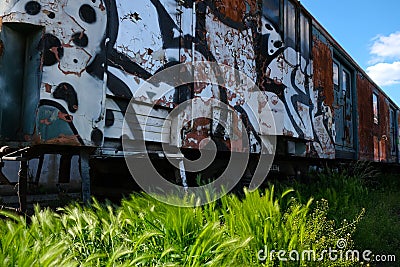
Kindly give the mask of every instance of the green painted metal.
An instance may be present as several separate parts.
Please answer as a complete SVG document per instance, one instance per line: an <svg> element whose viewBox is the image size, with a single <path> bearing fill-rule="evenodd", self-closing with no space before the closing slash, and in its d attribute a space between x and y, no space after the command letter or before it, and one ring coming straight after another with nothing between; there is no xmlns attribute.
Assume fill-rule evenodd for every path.
<svg viewBox="0 0 400 267"><path fill-rule="evenodd" d="M38 44L42 36L43 28L34 26L27 24L14 24L3 24L0 33L0 38L3 45L3 50L0 56L0 140L7 141L28 141L34 133L36 110L38 106L40 95L41 72L40 68L41 64L41 55Z"/></svg>

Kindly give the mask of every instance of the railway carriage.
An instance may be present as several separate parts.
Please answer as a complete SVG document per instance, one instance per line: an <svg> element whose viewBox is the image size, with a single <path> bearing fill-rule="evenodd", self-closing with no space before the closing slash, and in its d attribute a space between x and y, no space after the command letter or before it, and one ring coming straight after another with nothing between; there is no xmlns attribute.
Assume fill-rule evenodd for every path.
<svg viewBox="0 0 400 267"><path fill-rule="evenodd" d="M111 191L109 184L125 185L127 181L119 179L127 152L138 156L150 155L155 167L166 175L187 177L182 166L174 167L165 158L197 159L204 146L212 142L216 151L213 163L203 170L187 174L190 184L198 173L212 177L220 175L217 170L223 170L232 154L248 154L248 160L240 176L250 180L258 166L294 176L306 165L325 160L363 160L399 164L399 108L370 78L298 1L286 0L133 0L7 0L0 3L0 106L1 184L13 184L19 180L21 196L26 193L25 183L70 186L82 185L85 199L90 196L90 185L102 185ZM182 65L190 67L175 75L193 77L193 83L175 84L174 77L154 78L164 71ZM217 65L216 69L206 65L190 70L198 61ZM264 163L262 155L275 155L274 162ZM246 78L232 79L225 74L239 74ZM126 137L131 141L127 146L123 144ZM225 67L232 68L234 72L224 71ZM244 79L253 85L240 83ZM222 83L212 82L222 78ZM126 126L127 116L131 125ZM181 113L172 116L177 109Z"/></svg>

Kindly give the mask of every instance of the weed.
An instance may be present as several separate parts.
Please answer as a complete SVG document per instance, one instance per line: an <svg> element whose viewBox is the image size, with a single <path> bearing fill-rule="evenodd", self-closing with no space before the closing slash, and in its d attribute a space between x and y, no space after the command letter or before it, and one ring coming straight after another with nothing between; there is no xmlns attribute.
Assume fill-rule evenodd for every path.
<svg viewBox="0 0 400 267"><path fill-rule="evenodd" d="M5 266L261 266L283 266L276 258L260 260L257 253L266 247L272 250L296 250L315 249L318 257L326 246L334 247L338 239L345 238L352 244L351 236L357 223L336 225L333 221L327 219L328 205L326 201L320 201L312 208L312 199L303 204L291 196L294 190L287 190L276 197L273 188L262 191L249 192L245 190L243 199L229 193L218 202L212 202L202 207L197 206L195 195L182 200L187 207L171 206L160 202L144 194L134 194L128 199L123 200L120 207L107 203L101 204L94 200L90 206L70 205L55 212L37 207L29 225L24 218L1 211L1 215L8 216L8 220L0 220L0 261ZM354 262L339 262L335 263L324 261L315 266L351 266ZM310 262L300 260L284 266L313 266Z"/></svg>

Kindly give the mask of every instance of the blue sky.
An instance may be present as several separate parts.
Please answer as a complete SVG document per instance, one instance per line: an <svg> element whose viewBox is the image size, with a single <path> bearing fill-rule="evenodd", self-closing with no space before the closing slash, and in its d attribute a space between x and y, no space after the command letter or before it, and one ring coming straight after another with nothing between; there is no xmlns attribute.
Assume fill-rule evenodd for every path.
<svg viewBox="0 0 400 267"><path fill-rule="evenodd" d="M400 106L400 21L399 17L400 11L400 0L394 0L375 1L355 0L301 0L301 2L306 8L327 30L338 42L386 93Z"/></svg>

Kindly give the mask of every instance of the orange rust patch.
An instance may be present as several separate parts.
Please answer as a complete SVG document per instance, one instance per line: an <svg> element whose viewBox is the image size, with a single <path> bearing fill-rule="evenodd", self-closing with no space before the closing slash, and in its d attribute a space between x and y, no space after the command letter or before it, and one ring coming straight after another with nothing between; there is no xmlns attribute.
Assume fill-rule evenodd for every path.
<svg viewBox="0 0 400 267"><path fill-rule="evenodd" d="M332 54L329 46L321 41L314 37L313 44L314 44L312 49L313 57L313 66L314 74L313 72L314 89L323 88L323 94L325 98L324 103L332 108L334 103L333 82L333 67Z"/></svg>
<svg viewBox="0 0 400 267"><path fill-rule="evenodd" d="M390 139L389 141L390 133L390 118L389 111L390 109L389 104L386 98L383 94L379 94L379 102L378 106L379 112L379 133L378 138L380 138L380 157L381 161L387 161L390 157L390 150L391 152L390 145Z"/></svg>
<svg viewBox="0 0 400 267"><path fill-rule="evenodd" d="M49 49L52 53L54 53L55 56L58 62L60 61L60 58L58 52L58 47L53 47Z"/></svg>
<svg viewBox="0 0 400 267"><path fill-rule="evenodd" d="M373 136L377 133L373 133L374 128L373 117L372 96L373 90L372 86L367 79L360 75L357 75L357 84L358 106L358 118L359 124L358 128L360 148L359 155L360 160L374 160L374 141Z"/></svg>
<svg viewBox="0 0 400 267"><path fill-rule="evenodd" d="M188 148L190 148L199 149L200 144L202 140L208 138L211 125L211 120L207 118L196 118L193 122L193 126L191 131L186 134L183 141L183 147Z"/></svg>
<svg viewBox="0 0 400 267"><path fill-rule="evenodd" d="M58 113L58 118L65 121L69 123L73 121L73 116L65 113L59 112Z"/></svg>
<svg viewBox="0 0 400 267"><path fill-rule="evenodd" d="M62 44L62 47L66 48L70 48L74 47L70 44L68 43L66 44Z"/></svg>
<svg viewBox="0 0 400 267"><path fill-rule="evenodd" d="M46 83L45 84L45 90L47 93L51 93L51 90L52 86L50 84Z"/></svg>
<svg viewBox="0 0 400 267"><path fill-rule="evenodd" d="M226 17L236 22L242 22L245 14L246 14L247 7L249 7L249 11L250 13L254 13L257 9L257 1L253 0L245 0L247 1L239 0L215 0L215 6L218 11Z"/></svg>
<svg viewBox="0 0 400 267"><path fill-rule="evenodd" d="M99 9L102 11L106 10L105 9L105 7L102 0L99 5Z"/></svg>
<svg viewBox="0 0 400 267"><path fill-rule="evenodd" d="M77 136L75 135L68 136L61 134L59 137L46 141L45 144L62 145L81 146Z"/></svg>

